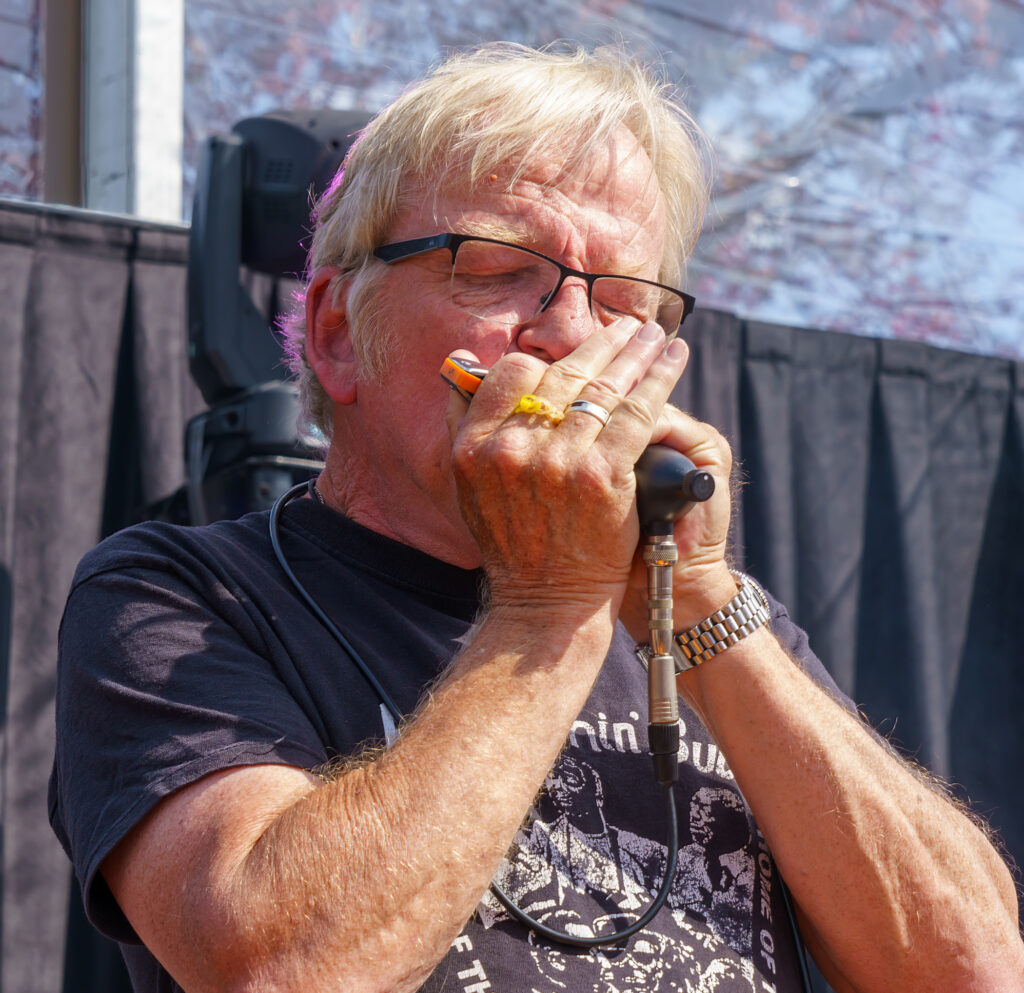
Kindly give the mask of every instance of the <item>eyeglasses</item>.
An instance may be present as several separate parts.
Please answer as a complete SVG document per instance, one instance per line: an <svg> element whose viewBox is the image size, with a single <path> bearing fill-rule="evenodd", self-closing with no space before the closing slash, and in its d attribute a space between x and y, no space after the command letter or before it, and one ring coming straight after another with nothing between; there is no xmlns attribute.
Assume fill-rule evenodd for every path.
<svg viewBox="0 0 1024 993"><path fill-rule="evenodd" d="M510 326L525 323L544 311L555 299L566 278L575 277L585 281L591 313L599 324L605 325L623 316L634 317L641 322L656 320L670 339L695 306L695 298L677 289L647 280L624 276L588 273L570 268L536 251L489 238L449 233L440 234L380 246L374 252L375 258L390 264L443 248L451 253L450 297L454 305L476 317Z"/></svg>

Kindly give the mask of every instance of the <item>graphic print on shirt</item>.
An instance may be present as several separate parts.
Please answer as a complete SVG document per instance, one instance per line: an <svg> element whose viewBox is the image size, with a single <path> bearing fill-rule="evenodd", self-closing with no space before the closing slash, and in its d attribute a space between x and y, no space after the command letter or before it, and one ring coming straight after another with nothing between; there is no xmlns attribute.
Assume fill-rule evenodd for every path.
<svg viewBox="0 0 1024 993"><path fill-rule="evenodd" d="M696 777L687 802L677 802L682 818L677 869L665 910L625 947L606 946L583 953L551 945L531 933L530 952L537 971L532 989L539 993L564 990L609 993L658 990L674 993L774 993L775 962L766 967L760 950L764 940L773 943L770 906L759 891L759 835L725 765L719 757L718 769L726 775ZM585 737L580 747L566 749L548 778L531 823L520 832L497 881L521 909L548 926L579 937L609 935L642 916L663 879L667 846L608 822L605 784L587 753ZM490 894L480 906L480 921L488 928L508 916ZM680 748L681 763L692 754L694 742Z"/></svg>

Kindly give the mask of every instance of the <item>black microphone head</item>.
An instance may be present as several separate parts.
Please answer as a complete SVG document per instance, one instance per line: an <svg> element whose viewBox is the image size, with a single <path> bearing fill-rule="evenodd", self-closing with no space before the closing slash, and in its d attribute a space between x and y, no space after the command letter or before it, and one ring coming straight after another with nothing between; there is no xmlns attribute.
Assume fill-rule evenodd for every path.
<svg viewBox="0 0 1024 993"><path fill-rule="evenodd" d="M714 477L705 470L698 470L686 456L664 445L651 445L643 452L635 467L638 513L641 526L646 533L668 533L671 529L671 523L687 511L693 503L707 500L713 494L715 485Z"/></svg>

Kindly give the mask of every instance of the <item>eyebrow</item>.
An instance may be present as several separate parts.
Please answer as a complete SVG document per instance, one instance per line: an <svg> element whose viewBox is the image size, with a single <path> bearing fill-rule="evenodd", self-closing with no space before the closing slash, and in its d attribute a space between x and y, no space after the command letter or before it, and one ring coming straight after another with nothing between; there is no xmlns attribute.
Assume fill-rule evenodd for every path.
<svg viewBox="0 0 1024 993"><path fill-rule="evenodd" d="M457 228L453 226L451 230L468 235L485 237L510 242L527 247L531 247L527 233L522 229L501 222L489 221L482 221Z"/></svg>
<svg viewBox="0 0 1024 993"><path fill-rule="evenodd" d="M464 234L490 238L504 241L540 252L541 248L536 248L524 230L498 221L484 221L465 226L460 232ZM603 270L604 275L617 275L647 279L641 275L644 267L640 264L623 261L621 265L617 266L614 270ZM547 255L547 251L541 253Z"/></svg>

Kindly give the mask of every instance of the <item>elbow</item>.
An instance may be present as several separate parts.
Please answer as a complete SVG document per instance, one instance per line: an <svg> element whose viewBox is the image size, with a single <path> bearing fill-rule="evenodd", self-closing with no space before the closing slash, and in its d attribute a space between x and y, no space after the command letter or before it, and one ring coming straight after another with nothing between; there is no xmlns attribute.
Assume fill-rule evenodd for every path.
<svg viewBox="0 0 1024 993"><path fill-rule="evenodd" d="M1006 961L993 967L993 975L981 977L979 981L968 987L964 993L1024 993L1024 945L1018 935Z"/></svg>
<svg viewBox="0 0 1024 993"><path fill-rule="evenodd" d="M434 967L421 963L411 966L396 948L391 954L368 955L355 934L346 938L335 931L331 941L291 927L283 932L266 928L233 929L231 938L206 944L205 972L209 982L198 993L266 993L307 993L311 990L343 990L347 993L415 993L428 978Z"/></svg>
<svg viewBox="0 0 1024 993"><path fill-rule="evenodd" d="M946 993L1024 993L1024 945L1014 927L1014 934L1007 934L1003 941L981 934L974 935L974 942L967 935L959 945L958 954L951 955L944 971L940 964L933 982L912 987L923 990L942 989Z"/></svg>

